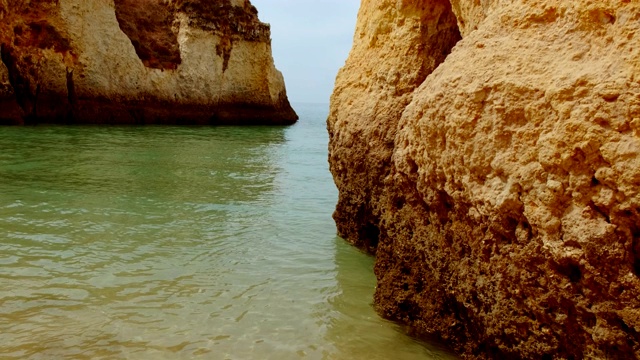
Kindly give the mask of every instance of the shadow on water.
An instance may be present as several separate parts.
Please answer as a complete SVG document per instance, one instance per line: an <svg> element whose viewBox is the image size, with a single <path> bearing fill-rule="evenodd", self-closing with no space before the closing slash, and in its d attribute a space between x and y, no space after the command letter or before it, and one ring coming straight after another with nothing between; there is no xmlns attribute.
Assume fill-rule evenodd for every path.
<svg viewBox="0 0 640 360"><path fill-rule="evenodd" d="M416 359L439 360L452 360L458 358L443 347L433 343L427 343L407 336L401 326L381 318L374 312L372 301L376 283L375 277L372 271L374 262L374 258L353 247L340 238L335 238L336 254L335 259L337 272L336 277L339 289L338 295L330 300L333 309L331 323L327 332L327 340L335 344L341 354L351 354L353 359L381 360L386 359L411 360Z"/></svg>

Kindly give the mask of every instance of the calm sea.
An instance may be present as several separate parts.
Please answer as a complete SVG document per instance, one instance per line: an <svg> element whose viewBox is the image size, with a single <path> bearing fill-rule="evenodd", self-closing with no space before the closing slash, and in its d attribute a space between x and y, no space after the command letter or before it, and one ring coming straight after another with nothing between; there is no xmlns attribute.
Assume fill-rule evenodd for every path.
<svg viewBox="0 0 640 360"><path fill-rule="evenodd" d="M378 318L371 305L375 282L372 271L373 259L338 239L331 215L338 196L327 166L326 105L297 104L300 122L290 127L0 127L0 359L452 359L441 349L407 337L397 325Z"/></svg>

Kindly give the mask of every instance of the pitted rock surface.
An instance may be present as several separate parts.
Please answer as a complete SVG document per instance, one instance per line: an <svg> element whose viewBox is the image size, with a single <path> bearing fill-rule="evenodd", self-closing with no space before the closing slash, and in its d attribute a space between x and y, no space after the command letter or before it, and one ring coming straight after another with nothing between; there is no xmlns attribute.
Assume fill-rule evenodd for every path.
<svg viewBox="0 0 640 360"><path fill-rule="evenodd" d="M376 254L376 307L382 315L405 323L417 333L440 337L466 358L525 358L529 359L640 358L640 89L639 4L632 1L463 1L414 1L363 0L351 54L337 80L328 125L330 136L330 166L341 196L334 216L341 236Z"/></svg>

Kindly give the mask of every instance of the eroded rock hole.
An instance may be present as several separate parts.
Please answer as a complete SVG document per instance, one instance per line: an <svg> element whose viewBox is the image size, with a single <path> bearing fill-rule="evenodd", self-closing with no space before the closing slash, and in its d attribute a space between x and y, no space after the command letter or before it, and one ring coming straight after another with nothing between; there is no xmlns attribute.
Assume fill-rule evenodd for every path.
<svg viewBox="0 0 640 360"><path fill-rule="evenodd" d="M168 5L157 0L114 0L116 15L120 28L130 39L138 56L146 67L160 69L175 69L182 63L177 36L172 29L174 16Z"/></svg>
<svg viewBox="0 0 640 360"><path fill-rule="evenodd" d="M430 2L427 6L424 2L402 2L406 4L403 9L406 14L419 14L420 18L420 26L415 28L420 32L419 35L422 40L422 45L420 49L420 55L423 61L419 72L416 79L418 84L422 82L442 63L451 52L454 46L462 39L455 14L453 12L450 0L438 0ZM414 15L407 15L408 18Z"/></svg>
<svg viewBox="0 0 640 360"><path fill-rule="evenodd" d="M568 276L571 282L576 283L580 281L582 277L582 273L580 269L577 265L572 265L569 267L569 271Z"/></svg>
<svg viewBox="0 0 640 360"><path fill-rule="evenodd" d="M462 39L455 14L453 13L450 1L441 0L434 5L432 16L431 24L422 28L423 34L427 39L427 43L430 47L427 50L433 57L434 62L430 71L431 72L441 64L451 52L454 46Z"/></svg>
<svg viewBox="0 0 640 360"><path fill-rule="evenodd" d="M578 283L582 278L582 272L580 268L577 264L572 263L568 263L568 264L561 265L559 269L559 272L569 279L572 283Z"/></svg>
<svg viewBox="0 0 640 360"><path fill-rule="evenodd" d="M372 223L368 223L360 230L360 239L362 239L364 244L368 250L374 252L377 247L379 242L380 232L379 227Z"/></svg>
<svg viewBox="0 0 640 360"><path fill-rule="evenodd" d="M398 308L402 314L408 318L410 320L414 320L415 318L415 314L417 313L416 309L417 309L416 303L410 300L405 300L403 301L402 301L398 304Z"/></svg>
<svg viewBox="0 0 640 360"><path fill-rule="evenodd" d="M69 39L60 34L56 28L45 20L33 22L27 24L21 24L14 27L14 32L15 36L14 41L14 45L18 47L34 47L42 49L52 49L59 53L63 53L71 51L71 47Z"/></svg>
<svg viewBox="0 0 640 360"><path fill-rule="evenodd" d="M596 327L597 323L597 318L594 314L590 313L586 313L584 316L584 321L587 327L592 328Z"/></svg>
<svg viewBox="0 0 640 360"><path fill-rule="evenodd" d="M24 75L20 70L20 59L13 48L5 44L0 44L0 58L8 71L9 82L14 91L16 97L16 101L26 115L25 123L35 123L36 115L36 105L39 85L33 86L32 81L29 77ZM35 87L37 91L31 91Z"/></svg>
<svg viewBox="0 0 640 360"><path fill-rule="evenodd" d="M394 204L397 209L400 210L404 207L405 203L406 203L404 198L402 197L398 197L394 200Z"/></svg>
<svg viewBox="0 0 640 360"><path fill-rule="evenodd" d="M434 203L435 207L434 209L439 219L442 223L446 223L450 220L449 215L454 207L454 200L446 191L442 190L437 193L437 201L438 202Z"/></svg>
<svg viewBox="0 0 640 360"><path fill-rule="evenodd" d="M500 350L499 349L496 345L483 342L478 345L477 349L475 349L473 353L477 356L480 357L498 358L501 354Z"/></svg>

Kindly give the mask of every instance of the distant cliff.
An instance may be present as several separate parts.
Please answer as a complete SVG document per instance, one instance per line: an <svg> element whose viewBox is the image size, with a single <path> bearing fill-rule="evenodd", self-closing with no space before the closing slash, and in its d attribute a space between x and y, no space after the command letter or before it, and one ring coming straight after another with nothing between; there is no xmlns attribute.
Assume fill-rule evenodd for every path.
<svg viewBox="0 0 640 360"><path fill-rule="evenodd" d="M282 75L274 66L271 51L269 25L259 21L255 7L247 0L196 1L170 0L0 0L0 124L61 123L139 124L292 124L298 117L289 104Z"/></svg>
<svg viewBox="0 0 640 360"><path fill-rule="evenodd" d="M581 359L585 358L640 359L640 8L635 1L542 0L488 1L446 0L362 0L350 58L338 76L328 121L331 169L340 194L334 217L342 237L376 254L376 308L385 316L408 324L417 332L442 338L467 358Z"/></svg>

